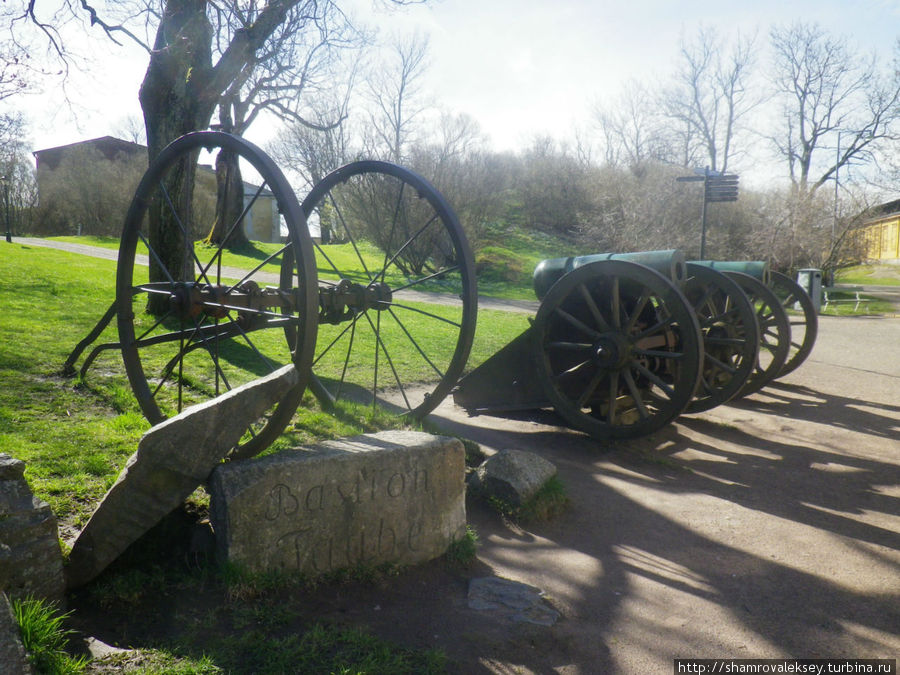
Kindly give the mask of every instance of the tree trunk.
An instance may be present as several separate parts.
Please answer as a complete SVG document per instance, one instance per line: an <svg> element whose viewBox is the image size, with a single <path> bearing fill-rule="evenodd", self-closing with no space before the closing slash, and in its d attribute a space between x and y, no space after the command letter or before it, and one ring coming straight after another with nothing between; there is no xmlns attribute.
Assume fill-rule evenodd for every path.
<svg viewBox="0 0 900 675"><path fill-rule="evenodd" d="M206 128L215 109L216 98L209 95L207 84L212 74L211 52L212 28L206 16L206 0L169 0L158 29L148 68L139 93L147 134L149 161L153 161L166 145L183 134ZM151 257L150 280L191 279L193 274L190 252L196 235L190 218L184 224L185 231L177 224L168 210L157 204L149 212L149 237L151 246L158 252L164 268ZM175 203L191 203L195 170L195 162L173 172L167 188ZM164 313L168 308L167 297L151 294L147 310L155 314Z"/></svg>
<svg viewBox="0 0 900 675"><path fill-rule="evenodd" d="M217 189L216 212L215 220L210 237L211 242L231 247L238 247L248 243L241 216L244 208L244 187L237 155L221 149L217 157L215 166Z"/></svg>

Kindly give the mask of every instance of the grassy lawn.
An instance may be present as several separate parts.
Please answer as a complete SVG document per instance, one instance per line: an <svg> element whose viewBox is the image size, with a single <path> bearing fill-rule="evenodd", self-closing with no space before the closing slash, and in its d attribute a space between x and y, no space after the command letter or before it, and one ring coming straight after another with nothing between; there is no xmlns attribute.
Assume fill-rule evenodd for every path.
<svg viewBox="0 0 900 675"><path fill-rule="evenodd" d="M475 256L478 273L479 294L496 298L533 300L532 274L537 263L546 258L577 255L578 251L572 245L540 233L527 233L517 228L503 229L495 228L490 230L482 248ZM320 279L338 279L333 267L344 270L358 267L357 254L350 243L319 246L316 250L317 269ZM225 251L222 265L251 269L280 249L280 244L253 242L248 246L235 251ZM57 241L83 244L118 250L119 239L112 237L78 236L60 236L48 238ZM359 250L369 269L380 269L384 262L382 253L375 247L360 241ZM213 247L198 245L195 252L201 261L208 262L214 251ZM399 285L405 280L393 266L387 281ZM443 292L447 291L436 283L419 286L420 290ZM264 270L278 273L280 260L275 258ZM147 253L143 246L139 244L138 253Z"/></svg>
<svg viewBox="0 0 900 675"><path fill-rule="evenodd" d="M61 367L74 345L87 334L114 298L115 262L44 248L14 244L4 246L0 282L0 449L27 463L26 476L37 497L49 502L59 519L64 540L73 537L113 482L149 426L137 408L116 349L102 353L82 380L60 376ZM335 672L364 673L441 672L442 655L387 646L367 634L326 626L306 626L300 631L280 631L277 641L250 628L250 616L264 616L290 627L309 620L302 611L304 589L296 588L296 604L272 588L252 593L249 602L228 603L226 610L186 609L179 621L179 639L160 638L158 648L141 650L142 657L121 667L134 672L228 672L251 663L253 672ZM160 555L149 554L106 575L76 604L75 623L83 607L131 616L154 615L145 603L160 595L206 593L212 606L233 592L234 583L213 568L186 571L173 562L167 567L160 559L182 559L166 551ZM345 405L334 415L323 412L308 394L286 433L272 449L403 425L398 417L366 407ZM483 310L480 316L470 366L480 363L527 326L527 315ZM117 339L115 321L99 339L110 343ZM343 656L329 661L318 650ZM163 549L178 538L167 537ZM294 671L295 662L308 669ZM372 364L360 363L353 366L364 369ZM200 496L194 507L204 507Z"/></svg>
<svg viewBox="0 0 900 675"><path fill-rule="evenodd" d="M900 286L900 265L867 264L852 267L841 270L837 273L835 281L839 284L856 285Z"/></svg>
<svg viewBox="0 0 900 675"><path fill-rule="evenodd" d="M104 351L92 365L83 383L58 374L68 354L95 324L114 296L115 263L46 248L7 245L0 270L0 382L0 444L7 453L28 462L27 476L38 496L48 501L66 526L81 527L98 499L105 493L142 434L149 428L132 395L117 349ZM527 315L494 311L481 311L469 367L476 366L527 327ZM353 429L329 421L309 397L295 419L300 441L352 433ZM97 342L113 342L117 339L114 321ZM397 424L392 416L371 422L377 425ZM372 368L372 361L352 364L355 369ZM365 409L354 416L364 417L370 413ZM334 372L320 372L323 377L333 376Z"/></svg>

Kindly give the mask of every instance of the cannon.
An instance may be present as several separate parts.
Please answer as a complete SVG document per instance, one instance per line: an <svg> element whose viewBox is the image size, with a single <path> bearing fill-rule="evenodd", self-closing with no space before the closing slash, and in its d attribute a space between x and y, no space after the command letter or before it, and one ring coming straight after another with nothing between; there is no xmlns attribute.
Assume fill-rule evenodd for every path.
<svg viewBox="0 0 900 675"><path fill-rule="evenodd" d="M216 131L202 131L177 138L153 160L138 186L125 219L118 255L115 300L94 329L69 355L63 370L74 374L77 360L115 317L119 340L94 346L80 367L82 375L101 351L120 349L130 386L144 415L153 424L289 363L295 364L301 382L256 421L230 455L233 459L254 455L269 445L287 425L308 386L326 406L341 398L383 403L386 390L396 394L391 407L412 418L422 418L447 396L463 371L475 335L477 293L473 256L456 215L437 190L416 173L387 162L357 161L326 175L300 204L282 172L264 152L244 139ZM267 251L248 245L240 262L227 242L234 231L262 215L281 220L282 243ZM225 161L224 189L239 190L242 209L219 226L219 241L199 241L215 220L218 175L203 161ZM326 248L310 236L308 222L342 246ZM193 173L192 189L180 189L182 176ZM153 222L166 222L167 228L150 228ZM174 274L170 260L180 261Z"/></svg>
<svg viewBox="0 0 900 675"><path fill-rule="evenodd" d="M782 275L771 274L765 262L686 262L680 250L628 253L606 253L541 261L534 271L534 286L541 303L529 328L460 381L453 393L455 402L472 414L503 415L525 410L553 408L568 425L601 440L639 437L657 430L683 413L698 413L760 389L771 380L796 368L808 355L815 337L815 311L809 314L802 289ZM792 342L788 311L798 302L802 310L803 342Z"/></svg>
<svg viewBox="0 0 900 675"><path fill-rule="evenodd" d="M103 350L120 349L131 388L144 415L153 424L292 362L300 381L250 427L229 458L251 457L269 445L287 425L307 387L326 407L341 399L379 403L405 416L422 419L452 392L457 403L474 414L552 407L573 427L599 438L627 438L653 432L683 413L699 412L752 392L798 366L810 353L816 332L815 311L801 287L759 263L686 262L681 251L610 253L543 261L535 272L535 291L542 302L529 329L460 381L476 332L477 292L473 255L455 213L438 191L415 172L383 161L356 161L327 174L299 203L281 170L256 145L219 131L203 131L177 138L154 159L138 186L125 218L116 271L116 298L95 327L72 351L62 370L74 374L76 361L115 317L119 340L94 346L81 365L81 375ZM227 245L230 234L258 215L261 207L282 220L282 242L270 250L248 245L243 252ZM242 206L238 214L216 207L215 198L238 189ZM326 248L309 234L311 224L341 246ZM227 166L223 176L202 163L213 158ZM226 221L210 228L218 213L230 213Z"/></svg>

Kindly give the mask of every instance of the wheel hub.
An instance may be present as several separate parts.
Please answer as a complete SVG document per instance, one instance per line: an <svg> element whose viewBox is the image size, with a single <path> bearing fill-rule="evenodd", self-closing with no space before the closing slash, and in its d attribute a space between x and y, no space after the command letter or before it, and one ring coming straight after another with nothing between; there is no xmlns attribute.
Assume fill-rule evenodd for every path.
<svg viewBox="0 0 900 675"><path fill-rule="evenodd" d="M343 278L339 283L333 286L319 289L320 301L320 322L335 324L350 320L355 316L371 309L382 311L389 308L392 300L392 290L388 284L381 282L372 282L365 286Z"/></svg>
<svg viewBox="0 0 900 675"><path fill-rule="evenodd" d="M617 333L610 332L600 336L593 345L593 362L598 367L606 369L618 369L623 368L631 356L631 347L630 343L624 336Z"/></svg>

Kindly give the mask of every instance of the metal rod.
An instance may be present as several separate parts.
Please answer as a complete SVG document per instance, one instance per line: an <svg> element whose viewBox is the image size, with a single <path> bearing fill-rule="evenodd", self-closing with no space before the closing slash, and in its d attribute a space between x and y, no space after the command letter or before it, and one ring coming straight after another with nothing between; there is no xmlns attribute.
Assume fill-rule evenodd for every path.
<svg viewBox="0 0 900 675"><path fill-rule="evenodd" d="M702 210L701 225L700 259L705 261L706 241L707 217L707 186L709 179L709 167L707 166L704 173L704 186Z"/></svg>

